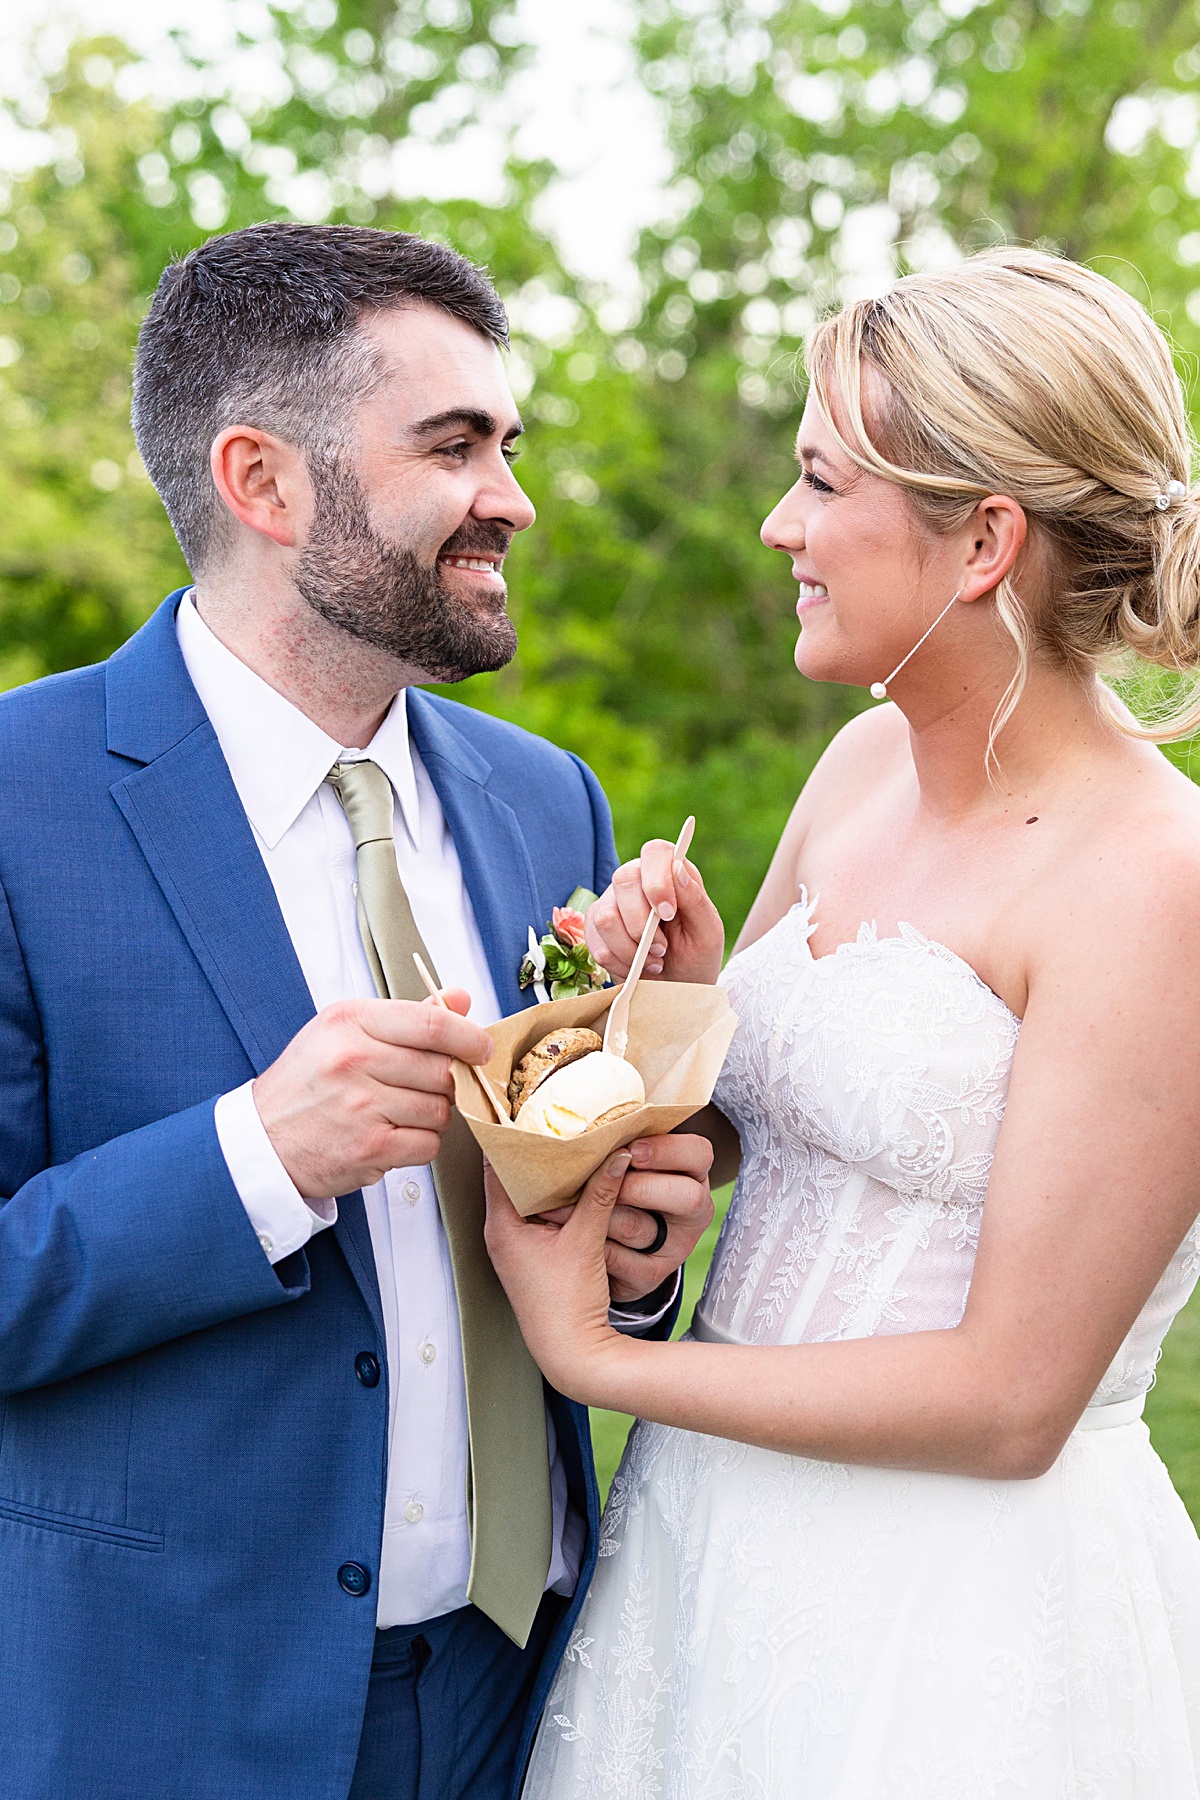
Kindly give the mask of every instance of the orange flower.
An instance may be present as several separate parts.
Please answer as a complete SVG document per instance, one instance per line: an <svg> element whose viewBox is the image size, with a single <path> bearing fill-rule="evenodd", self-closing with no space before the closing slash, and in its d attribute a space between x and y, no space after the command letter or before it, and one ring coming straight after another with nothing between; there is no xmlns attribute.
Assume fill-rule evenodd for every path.
<svg viewBox="0 0 1200 1800"><path fill-rule="evenodd" d="M555 935L564 946L573 947L584 943L584 915L572 907L556 907L552 911L552 928Z"/></svg>

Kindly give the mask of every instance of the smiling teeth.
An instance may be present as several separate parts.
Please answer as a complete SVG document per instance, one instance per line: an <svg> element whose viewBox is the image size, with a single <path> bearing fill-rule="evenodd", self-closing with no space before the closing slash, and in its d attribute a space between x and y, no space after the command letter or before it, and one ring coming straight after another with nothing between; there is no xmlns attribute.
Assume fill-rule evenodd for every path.
<svg viewBox="0 0 1200 1800"><path fill-rule="evenodd" d="M799 595L802 599L806 598L827 597L828 591L824 584L799 581Z"/></svg>
<svg viewBox="0 0 1200 1800"><path fill-rule="evenodd" d="M496 566L493 562L488 560L459 557L444 558L452 567L461 568L490 573L495 572Z"/></svg>

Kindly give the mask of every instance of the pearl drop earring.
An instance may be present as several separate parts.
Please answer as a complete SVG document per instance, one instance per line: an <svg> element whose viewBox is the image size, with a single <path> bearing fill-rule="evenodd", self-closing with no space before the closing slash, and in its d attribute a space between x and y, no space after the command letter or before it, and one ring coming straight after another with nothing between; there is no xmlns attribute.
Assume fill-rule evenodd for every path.
<svg viewBox="0 0 1200 1800"><path fill-rule="evenodd" d="M871 684L869 691L872 697L880 701L887 697L889 685L907 664L945 617L960 595L956 592L943 610L927 629L915 645L883 682L877 681Z"/></svg>

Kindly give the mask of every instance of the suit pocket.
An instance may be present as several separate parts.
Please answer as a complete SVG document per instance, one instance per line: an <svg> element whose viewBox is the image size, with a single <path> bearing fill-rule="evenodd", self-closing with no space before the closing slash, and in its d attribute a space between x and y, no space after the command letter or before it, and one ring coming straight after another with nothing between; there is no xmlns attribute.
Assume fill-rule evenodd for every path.
<svg viewBox="0 0 1200 1800"><path fill-rule="evenodd" d="M128 1359L52 1385L8 1395L0 1453L0 1500L38 1514L115 1522L118 1527L162 1516L156 1509L130 1520L128 1497L128 1469L135 1373L133 1361Z"/></svg>
<svg viewBox="0 0 1200 1800"><path fill-rule="evenodd" d="M105 1543L118 1548L147 1552L162 1552L165 1547L164 1535L123 1525L35 1507L0 1497L0 1520L33 1527L40 1530Z"/></svg>

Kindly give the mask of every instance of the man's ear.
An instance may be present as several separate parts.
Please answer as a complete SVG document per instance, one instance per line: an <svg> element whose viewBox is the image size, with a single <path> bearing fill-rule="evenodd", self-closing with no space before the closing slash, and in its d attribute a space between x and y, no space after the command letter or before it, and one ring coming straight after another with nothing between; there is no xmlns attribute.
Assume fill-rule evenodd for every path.
<svg viewBox="0 0 1200 1800"><path fill-rule="evenodd" d="M966 528L969 538L965 565L958 593L959 601L968 602L990 595L1013 567L1025 543L1028 529L1026 515L1019 503L1007 496L992 495L978 504Z"/></svg>
<svg viewBox="0 0 1200 1800"><path fill-rule="evenodd" d="M297 448L259 428L235 424L224 429L213 441L209 458L213 480L226 507L240 523L285 548L295 548L306 530L312 503L311 486L304 457Z"/></svg>

